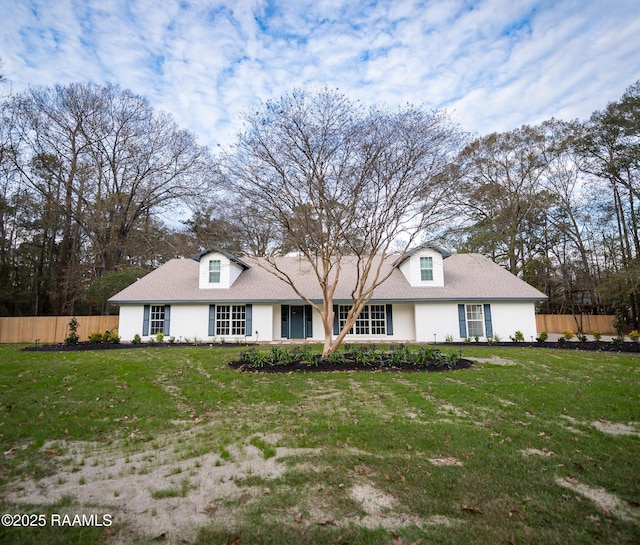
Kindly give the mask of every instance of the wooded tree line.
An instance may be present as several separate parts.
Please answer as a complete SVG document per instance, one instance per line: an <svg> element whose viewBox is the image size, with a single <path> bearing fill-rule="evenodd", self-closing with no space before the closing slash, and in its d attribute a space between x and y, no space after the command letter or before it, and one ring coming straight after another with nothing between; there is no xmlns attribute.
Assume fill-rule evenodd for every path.
<svg viewBox="0 0 640 545"><path fill-rule="evenodd" d="M335 91L306 96L300 90L247 116L245 129L236 142L215 155L165 113L154 110L147 100L115 85L74 84L35 89L4 97L0 132L0 316L106 312L106 298L173 256L189 256L212 245L238 255L276 255L308 248L315 253L340 251L364 256L369 249L390 250L391 225L405 246L429 239L454 250L483 252L550 296L542 311L565 313L607 313L623 308L637 322L640 309L640 241L638 236L640 140L640 82L630 87L620 99L582 122L553 120L475 139L466 136L442 114L408 106L393 113L371 107L367 112ZM422 174L423 185L392 185L410 179L412 183ZM404 192L409 186L416 200ZM389 208L392 196L397 209Z"/></svg>

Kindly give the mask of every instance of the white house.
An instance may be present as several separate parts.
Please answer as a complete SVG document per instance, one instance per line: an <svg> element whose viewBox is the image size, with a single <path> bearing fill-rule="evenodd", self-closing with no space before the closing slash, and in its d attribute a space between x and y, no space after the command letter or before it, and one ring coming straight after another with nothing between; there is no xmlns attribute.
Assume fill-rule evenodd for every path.
<svg viewBox="0 0 640 545"><path fill-rule="evenodd" d="M292 339L325 340L320 316L286 284L267 270L266 260L259 258L240 259L212 248L189 259L172 259L111 298L110 303L120 305L119 333L123 341L129 341L138 333L144 340L161 332L176 339L274 341ZM375 292L348 336L347 340L427 342L498 336L505 341L519 329L527 339L536 335L535 303L547 298L544 294L480 254L451 254L436 247L422 246L405 255L402 261L388 257L382 266L392 274ZM322 301L319 285L307 261L297 257L282 257L277 260L278 267L294 278L301 291L315 303ZM334 334L338 333L349 309L356 267L356 260L346 260L341 270L341 280L334 297Z"/></svg>

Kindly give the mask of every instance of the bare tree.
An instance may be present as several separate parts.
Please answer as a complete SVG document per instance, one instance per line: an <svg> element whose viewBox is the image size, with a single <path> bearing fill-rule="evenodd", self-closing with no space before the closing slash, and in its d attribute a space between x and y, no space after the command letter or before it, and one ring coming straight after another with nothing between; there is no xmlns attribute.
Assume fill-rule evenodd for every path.
<svg viewBox="0 0 640 545"><path fill-rule="evenodd" d="M155 112L147 100L110 83L102 86L78 83L65 86L59 85L49 88L33 88L12 98L7 106L14 119L11 135L14 148L20 150L16 164L28 186L55 212L51 214L56 261L55 299L52 310L55 314L71 311L79 280L93 280L105 272L127 267L132 242L148 226L155 225L153 218L169 207L187 203L209 192L213 162L208 149L198 145L193 134L180 129L168 114ZM81 272L77 265L81 255L87 269Z"/></svg>
<svg viewBox="0 0 640 545"><path fill-rule="evenodd" d="M443 176L462 135L443 113L426 111L410 106L393 112L376 108L367 109L335 91L325 89L315 94L297 90L278 101L266 102L258 112L246 117L247 129L227 156L228 173L237 192L255 212L278 225L282 238L267 254L267 269L290 286L299 297L314 308L321 316L325 338L323 352L325 356L335 351L353 325L374 291L391 273L383 264L392 252L401 257L427 229L438 225L446 211L451 182ZM322 291L322 302L313 301L296 280L280 267L274 255L282 247L290 248L308 262ZM349 282L353 304L340 333L333 339L333 299L338 283ZM343 264L352 259L356 272L353 278L343 276Z"/></svg>
<svg viewBox="0 0 640 545"><path fill-rule="evenodd" d="M459 194L462 214L466 215L469 222L467 248L490 255L494 261L505 264L512 273L519 274L526 268L528 259L536 252L537 232L544 223L544 213L550 201L550 194L544 190L543 180L553 156L549 152L545 131L540 127L523 126L518 129L504 133L495 133L476 139L461 152L459 159Z"/></svg>

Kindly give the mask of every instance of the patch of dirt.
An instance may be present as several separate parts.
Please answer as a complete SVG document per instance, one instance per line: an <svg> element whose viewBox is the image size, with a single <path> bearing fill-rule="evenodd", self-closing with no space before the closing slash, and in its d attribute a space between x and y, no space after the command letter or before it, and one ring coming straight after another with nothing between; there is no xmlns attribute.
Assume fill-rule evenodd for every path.
<svg viewBox="0 0 640 545"><path fill-rule="evenodd" d="M369 484L360 484L354 486L351 490L351 497L360 503L365 511L370 514L375 514L392 509L397 504L396 499L389 495L379 491Z"/></svg>
<svg viewBox="0 0 640 545"><path fill-rule="evenodd" d="M597 430L603 433L616 436L623 435L640 436L640 423L636 422L629 422L625 423L615 422L610 422L603 420L597 420L590 423L582 422L568 415L562 415L562 418L572 424ZM578 434L584 434L584 432L571 426L562 426L571 431Z"/></svg>
<svg viewBox="0 0 640 545"><path fill-rule="evenodd" d="M469 417L469 413L458 408L449 403L445 403L438 407L438 411L442 413L452 414L458 417L462 417L464 418Z"/></svg>
<svg viewBox="0 0 640 545"><path fill-rule="evenodd" d="M568 489L590 500L595 503L598 509L606 515L613 515L622 520L634 522L640 521L640 509L636 506L631 505L613 494L600 487L592 487L586 484L578 482L577 479L569 477L562 478L558 477L555 481L558 485Z"/></svg>
<svg viewBox="0 0 640 545"><path fill-rule="evenodd" d="M274 446L276 454L265 461L263 451L250 443L253 436L246 439L243 445L206 445L206 434L199 428L157 438L153 444L128 445L124 443L76 442L47 443L41 448L55 459L55 471L38 480L28 479L7 483L3 500L14 505L50 505L72 497L73 503L64 509L71 514L94 513L110 514L114 523L124 527L115 538L121 544L143 539L177 545L195 540L198 527L214 523L234 531L242 525L246 510L262 505L272 491L269 483L292 469L309 473L311 483L318 482L314 477L326 470L313 461L317 449L292 449ZM453 526L465 522L438 515L421 518L404 507L392 496L376 488L367 480L372 468L364 465L354 467L355 484L336 493L345 495L361 506L361 512L337 512L326 500L327 488L320 482L302 492L299 506L286 511L278 523L297 525L329 524L346 528L352 525L392 530L413 525L420 527L439 525ZM278 435L259 435L261 441L276 446L281 439ZM444 458L433 463L460 465L456 458ZM292 458L300 461L293 466L288 462ZM193 448L205 453L193 456Z"/></svg>
<svg viewBox="0 0 640 545"><path fill-rule="evenodd" d="M518 364L511 360L495 355L489 358L482 358L472 357L472 361L480 363L486 363L494 365L505 366L514 366Z"/></svg>
<svg viewBox="0 0 640 545"><path fill-rule="evenodd" d="M554 452L551 451L547 449L542 449L542 450L534 448L529 448L522 451L525 456L534 456L549 457L554 456Z"/></svg>
<svg viewBox="0 0 640 545"><path fill-rule="evenodd" d="M149 450L128 456L97 444L69 443L64 450L78 453L61 464L56 473L40 480L25 480L8 485L5 500L15 504L50 504L71 496L78 504L72 508L81 513L89 510L85 506L91 506L91 513L99 509L112 515L114 523L126 523L126 531L130 536L147 536L172 542L191 537L188 533L214 520L224 523L237 519L238 513L228 513L225 502L239 498L246 503L266 492L263 486L238 486L247 477L277 478L286 471L286 465L282 463L283 458L308 453L309 449L289 449L277 447L275 456L265 460L262 450L248 444L239 448L227 447L230 457L224 460L220 454L212 452L183 461L170 448ZM174 497L153 498L167 491L173 491Z"/></svg>
<svg viewBox="0 0 640 545"><path fill-rule="evenodd" d="M357 525L373 529L381 527L388 530L392 530L412 525L422 528L435 525L451 526L463 522L443 516L436 515L423 519L409 513L398 513L398 502L394 497L378 490L369 483L354 485L350 492L351 498L360 503L367 515L357 517ZM339 521L338 525L349 525Z"/></svg>
<svg viewBox="0 0 640 545"><path fill-rule="evenodd" d="M429 459L430 463L436 466L462 466L462 462L460 462L457 458L453 457L446 457L442 458L433 458Z"/></svg>
<svg viewBox="0 0 640 545"><path fill-rule="evenodd" d="M621 423L613 423L599 420L591 423L589 427L610 435L629 435L640 436L640 428L637 427L637 423L631 422L627 424Z"/></svg>

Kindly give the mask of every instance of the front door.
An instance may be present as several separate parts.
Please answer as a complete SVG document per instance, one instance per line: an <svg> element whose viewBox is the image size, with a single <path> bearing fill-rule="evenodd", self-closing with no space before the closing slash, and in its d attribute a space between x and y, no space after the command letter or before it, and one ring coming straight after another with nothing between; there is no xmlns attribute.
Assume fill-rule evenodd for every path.
<svg viewBox="0 0 640 545"><path fill-rule="evenodd" d="M297 339L305 339L305 319L304 306L300 305L292 305L290 308L290 338Z"/></svg>

